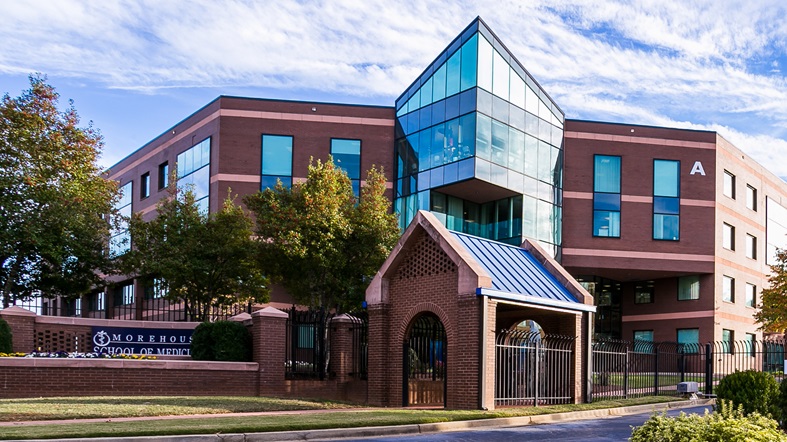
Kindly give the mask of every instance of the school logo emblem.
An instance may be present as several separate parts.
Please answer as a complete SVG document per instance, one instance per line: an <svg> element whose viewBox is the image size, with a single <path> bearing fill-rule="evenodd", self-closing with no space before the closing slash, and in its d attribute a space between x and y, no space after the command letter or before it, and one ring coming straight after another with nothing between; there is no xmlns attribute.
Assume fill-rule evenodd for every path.
<svg viewBox="0 0 787 442"><path fill-rule="evenodd" d="M94 334L93 339L95 345L102 347L108 346L111 340L110 337L107 332L106 332L102 330Z"/></svg>

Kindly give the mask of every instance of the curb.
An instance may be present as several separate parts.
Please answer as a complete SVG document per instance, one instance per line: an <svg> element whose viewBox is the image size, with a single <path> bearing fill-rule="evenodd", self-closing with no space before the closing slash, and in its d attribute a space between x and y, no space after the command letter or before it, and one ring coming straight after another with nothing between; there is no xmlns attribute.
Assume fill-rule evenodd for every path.
<svg viewBox="0 0 787 442"><path fill-rule="evenodd" d="M653 412L715 404L714 398L694 401L681 401L604 409L504 418L500 418L421 424L411 424L390 426L324 429L242 434L244 433L161 436L61 439L70 442L144 442L153 441L176 442L277 442L300 441L411 435L490 428L499 428L565 422L577 420L607 418L647 412ZM52 440L43 440L39 439L26 442L51 442Z"/></svg>

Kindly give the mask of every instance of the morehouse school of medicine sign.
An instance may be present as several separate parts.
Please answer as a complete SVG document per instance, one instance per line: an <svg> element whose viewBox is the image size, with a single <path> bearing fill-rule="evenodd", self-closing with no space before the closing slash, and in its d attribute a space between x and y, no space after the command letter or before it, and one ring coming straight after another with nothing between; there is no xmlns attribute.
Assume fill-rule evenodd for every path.
<svg viewBox="0 0 787 442"><path fill-rule="evenodd" d="M193 329L159 329L137 328L103 327L92 327L93 343L93 351L97 353L115 354L160 355L179 355L186 356L190 355L190 345L193 333Z"/></svg>

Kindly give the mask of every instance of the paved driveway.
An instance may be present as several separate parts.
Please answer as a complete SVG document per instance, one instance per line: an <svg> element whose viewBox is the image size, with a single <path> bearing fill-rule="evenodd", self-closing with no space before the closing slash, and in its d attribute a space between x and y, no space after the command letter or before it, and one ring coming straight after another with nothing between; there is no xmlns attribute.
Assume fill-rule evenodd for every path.
<svg viewBox="0 0 787 442"><path fill-rule="evenodd" d="M535 441L586 442L584 441L610 442L627 441L631 434L631 427L641 425L650 417L652 413L642 413L633 415L560 423L546 424L483 430L448 432L435 434L415 435L395 437L356 439L341 439L345 442L359 441L392 442L396 441L421 442L434 442L487 441L492 442ZM711 406L698 406L676 410L669 410L667 415L678 415L681 411L688 414L695 413L702 414L706 409L710 410Z"/></svg>

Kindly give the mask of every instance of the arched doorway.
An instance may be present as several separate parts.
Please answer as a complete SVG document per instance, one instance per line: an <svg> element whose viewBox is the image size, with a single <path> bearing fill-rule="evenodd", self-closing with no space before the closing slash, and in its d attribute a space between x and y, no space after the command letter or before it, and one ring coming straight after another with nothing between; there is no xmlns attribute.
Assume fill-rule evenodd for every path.
<svg viewBox="0 0 787 442"><path fill-rule="evenodd" d="M427 313L417 317L411 322L408 334L404 343L403 362L403 406L445 406L446 391L447 355L447 342L445 329L439 318L433 314Z"/></svg>

